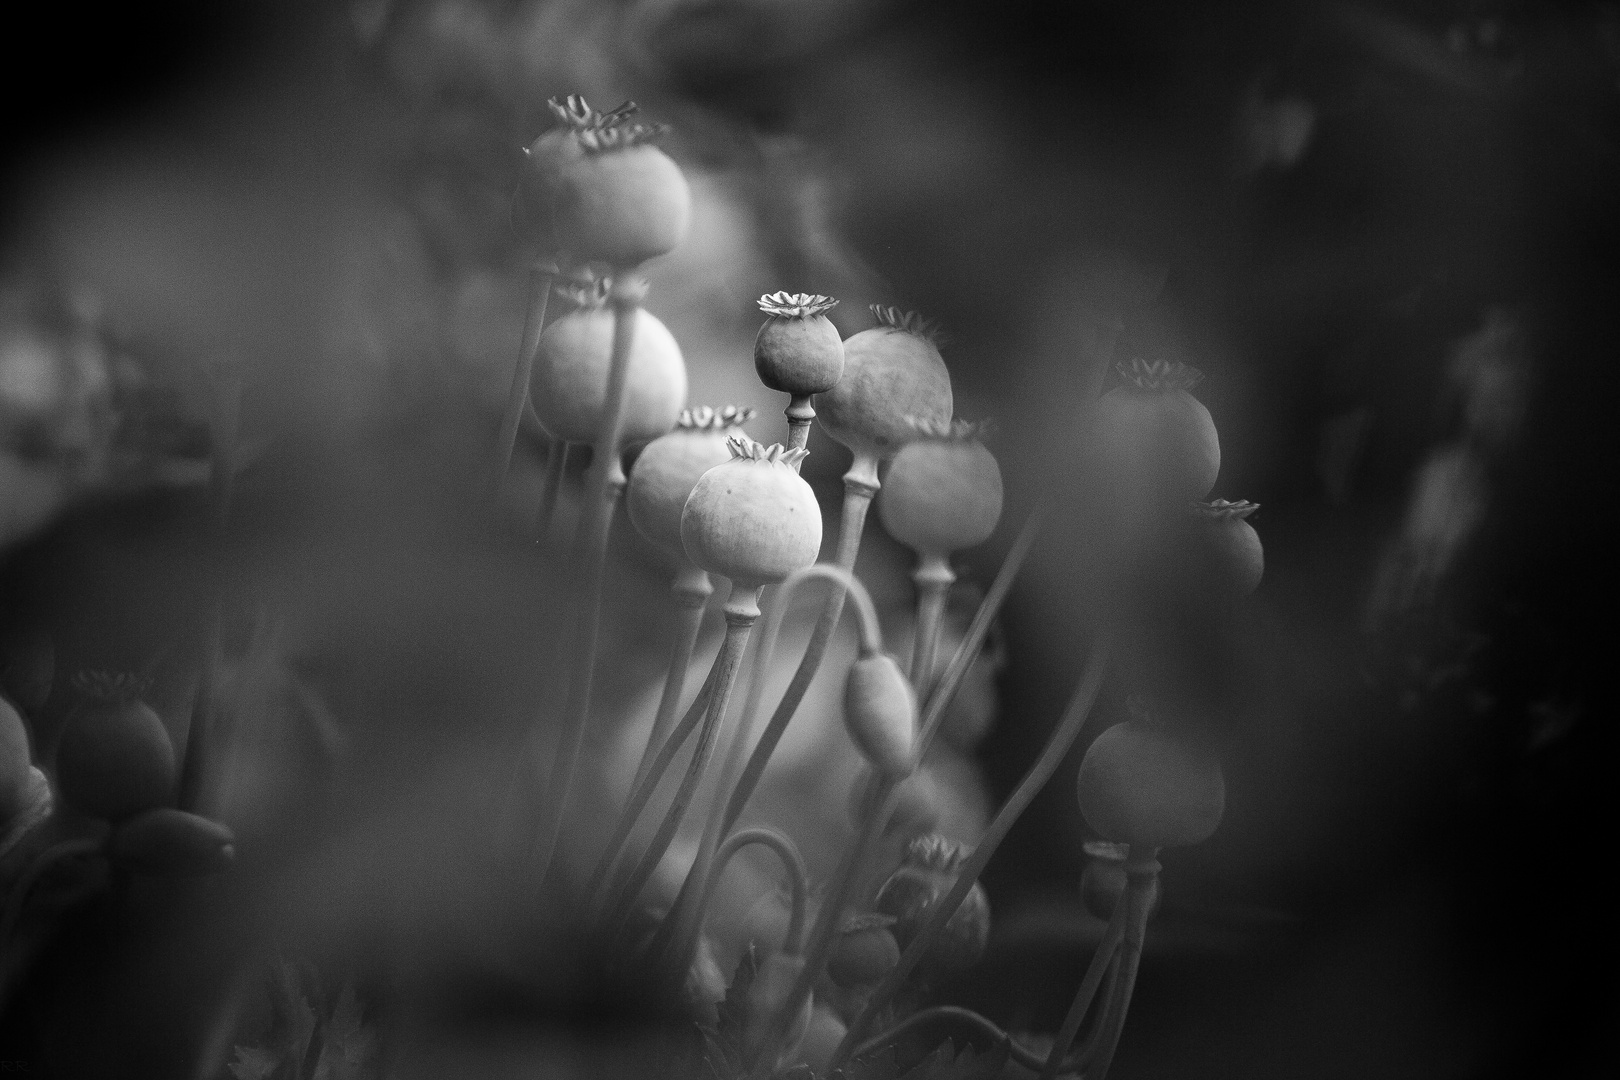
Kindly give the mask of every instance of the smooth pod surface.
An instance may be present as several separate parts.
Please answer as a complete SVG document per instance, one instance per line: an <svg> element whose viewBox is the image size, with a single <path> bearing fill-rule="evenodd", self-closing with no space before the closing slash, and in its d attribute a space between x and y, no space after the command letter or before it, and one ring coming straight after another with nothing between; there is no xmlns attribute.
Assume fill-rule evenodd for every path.
<svg viewBox="0 0 1620 1080"><path fill-rule="evenodd" d="M917 435L915 422L947 425L953 414L954 405L949 374L937 348L923 336L886 326L880 326L857 333L844 342L845 364L842 379L830 390L816 396L815 405L820 423L833 438L853 451L886 460Z"/></svg>
<svg viewBox="0 0 1620 1080"><path fill-rule="evenodd" d="M709 470L732 459L725 430L678 428L653 440L638 456L629 477L625 495L627 511L633 525L649 541L684 557L684 549L681 534L681 518L686 502L699 479Z"/></svg>
<svg viewBox="0 0 1620 1080"><path fill-rule="evenodd" d="M556 231L558 246L576 260L603 262L615 267L630 268L673 249L684 239L691 222L691 195L689 186L679 167L663 151L647 142L592 150L563 160L559 171L556 200Z"/></svg>
<svg viewBox="0 0 1620 1080"><path fill-rule="evenodd" d="M877 769L893 779L907 775L913 770L917 722L917 704L912 686L895 659L887 654L875 653L857 659L848 672L845 688L845 722L847 730L864 757Z"/></svg>
<svg viewBox="0 0 1620 1080"><path fill-rule="evenodd" d="M160 874L205 874L217 872L229 866L234 858L234 838L230 829L215 821L172 808L161 808L141 813L116 827L108 840L108 857L116 865L136 872Z"/></svg>
<svg viewBox="0 0 1620 1080"><path fill-rule="evenodd" d="M614 316L610 307L585 307L558 318L542 334L530 392L537 416L550 436L569 443L592 443L599 435L604 412L613 338ZM686 368L678 344L663 323L644 309L636 309L624 408L624 442L627 446L657 438L673 429L685 402L688 388Z"/></svg>
<svg viewBox="0 0 1620 1080"><path fill-rule="evenodd" d="M889 535L923 554L944 555L982 544L993 533L999 521L1003 504L1003 483L998 463L989 450L976 440L924 439L907 443L895 456L876 499L880 519Z"/></svg>
<svg viewBox="0 0 1620 1080"><path fill-rule="evenodd" d="M1216 831L1224 811L1224 777L1218 758L1208 750L1147 720L1129 720L1107 729L1093 742L1082 761L1077 780L1079 806L1088 824L1104 838L1119 843L1157 847L1181 846L1201 842Z"/></svg>
<svg viewBox="0 0 1620 1080"><path fill-rule="evenodd" d="M755 341L754 356L757 375L767 388L797 396L820 394L831 390L840 382L845 363L844 343L835 325L823 314L804 318L770 317L761 327Z"/></svg>
<svg viewBox="0 0 1620 1080"><path fill-rule="evenodd" d="M828 973L835 983L842 987L868 986L878 982L898 965L901 955L899 946L889 926L893 917L866 915L851 918L836 938L828 962Z"/></svg>
<svg viewBox="0 0 1620 1080"><path fill-rule="evenodd" d="M1201 504L1196 508L1192 532L1196 546L1193 570L1206 588L1218 595L1230 599L1239 599L1251 595L1258 587L1264 575L1264 554L1262 542L1256 530L1245 518L1255 508L1253 503L1234 503L1219 501Z"/></svg>
<svg viewBox="0 0 1620 1080"><path fill-rule="evenodd" d="M1110 479L1125 485L1132 493L1169 503L1204 499L1216 483L1221 459L1218 432L1206 407L1185 389L1145 388L1127 383L1110 391L1098 401L1092 412L1098 451Z"/></svg>
<svg viewBox="0 0 1620 1080"><path fill-rule="evenodd" d="M821 511L811 488L788 463L774 458L736 457L704 473L693 489L682 512L681 535L686 556L701 569L727 577L736 584L757 585L781 581L791 573L814 562L820 550L822 531Z"/></svg>
<svg viewBox="0 0 1620 1080"><path fill-rule="evenodd" d="M139 701L92 703L81 710L62 730L56 760L58 786L66 802L91 815L117 821L166 804L173 798L176 776L175 754L164 726L155 712Z"/></svg>

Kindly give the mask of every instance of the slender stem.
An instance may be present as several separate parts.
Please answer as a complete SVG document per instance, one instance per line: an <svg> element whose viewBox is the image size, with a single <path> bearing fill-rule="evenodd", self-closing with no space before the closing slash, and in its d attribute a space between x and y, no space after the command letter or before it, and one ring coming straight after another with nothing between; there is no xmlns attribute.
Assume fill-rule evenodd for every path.
<svg viewBox="0 0 1620 1080"><path fill-rule="evenodd" d="M807 447L811 426L816 415L810 395L790 397L790 403L785 411L788 422L788 449ZM798 471L802 463L802 459L793 463L793 468Z"/></svg>
<svg viewBox="0 0 1620 1080"><path fill-rule="evenodd" d="M687 808L708 764L717 731L723 718L752 627L760 614L757 602L761 585L734 582L725 609L727 633L714 665L714 684L710 701L687 772L670 807L622 892L616 908L609 916L608 926L616 926L628 914L636 898L661 861L682 821Z"/></svg>
<svg viewBox="0 0 1620 1080"><path fill-rule="evenodd" d="M494 488L498 488L509 469L531 384L534 360L537 353L553 279L560 272L554 264L540 263L531 269L529 276L529 297L523 334L497 439L496 471L494 477Z"/></svg>
<svg viewBox="0 0 1620 1080"><path fill-rule="evenodd" d="M949 589L957 578L944 554L922 554L919 563L912 576L917 592L917 614L910 677L919 698L925 700L932 685L940 630Z"/></svg>
<svg viewBox="0 0 1620 1080"><path fill-rule="evenodd" d="M691 659L700 632L706 602L714 590L709 575L683 559L683 564L676 574L672 590L678 610L678 625L661 697L643 754L632 782L632 788L642 780L675 720Z"/></svg>
<svg viewBox="0 0 1620 1080"><path fill-rule="evenodd" d="M1054 773L1079 734L1102 683L1106 660L1106 645L1096 644L1065 712L1036 762L995 816L970 856L965 860L953 886L932 909L928 921L904 951L899 962L874 989L860 1015L853 1022L833 1058L834 1067L844 1062L874 1017L909 976L941 930L955 912L1015 822Z"/></svg>
<svg viewBox="0 0 1620 1080"><path fill-rule="evenodd" d="M646 291L644 279L624 271L615 275L608 297L614 312L613 340L603 414L587 484L577 552L581 586L575 646L569 667L570 682L561 735L553 763L538 857L537 880L544 882L550 869L568 805L590 706L601 616L601 597L610 525L625 485L620 450L623 437L625 402L630 355L637 313Z"/></svg>
<svg viewBox="0 0 1620 1080"><path fill-rule="evenodd" d="M1103 979L1108 970L1125 930L1125 905L1117 905L1105 934L1090 962L1053 1045L1041 1068L1038 1080L1055 1080Z"/></svg>
<svg viewBox="0 0 1620 1080"><path fill-rule="evenodd" d="M731 835L717 851L701 896L696 906L698 927L701 931L708 903L722 874L732 857L744 847L756 843L771 848L780 858L788 874L790 891L790 916L784 937L783 952L790 955L799 955L807 897L807 875L802 858L793 842L775 829L761 827L741 830Z"/></svg>
<svg viewBox="0 0 1620 1080"><path fill-rule="evenodd" d="M611 910L616 907L597 895L620 856L631 832L678 752L697 725L707 714L717 670L712 666L703 685L682 719L672 730L659 749L645 776L632 789L608 843L593 872L584 894L598 910Z"/></svg>
<svg viewBox="0 0 1620 1080"><path fill-rule="evenodd" d="M541 498L539 506L536 533L541 540L549 540L552 523L562 484L566 474L566 462L571 448L569 443L559 440L553 440L548 451Z"/></svg>
<svg viewBox="0 0 1620 1080"><path fill-rule="evenodd" d="M1160 869L1156 848L1141 848L1133 844L1125 866L1128 879L1125 897L1126 917L1119 964L1117 995L1111 1002L1100 1033L1096 1063L1087 1071L1087 1080L1104 1080L1115 1054L1128 1010L1145 938L1145 931L1155 880Z"/></svg>
<svg viewBox="0 0 1620 1080"><path fill-rule="evenodd" d="M834 564L817 564L794 572L781 584L764 627L744 703L724 761L711 812L694 863L663 926L653 941L661 946L667 936L678 944L671 955L689 960L690 951L695 948L697 931L692 915L695 889L705 880L706 868L720 838L735 825L793 713L777 710L749 760L747 770L738 779L738 771L749 744L766 673L771 667L775 645L790 599L805 582L817 578L830 579L836 588L855 598L862 649L881 648L881 631L870 595L849 570Z"/></svg>
<svg viewBox="0 0 1620 1080"><path fill-rule="evenodd" d="M857 842L847 851L833 879L835 884L823 902L805 948L806 960L783 1006L772 1019L764 1044L767 1049L780 1048L789 1035L792 1023L810 994L828 959L833 941L860 876L859 871L866 861L896 803L896 791L900 778L884 775L872 800L873 812L867 816ZM755 1068L755 1080L766 1080L770 1069ZM776 1061L777 1054L767 1053L763 1062Z"/></svg>

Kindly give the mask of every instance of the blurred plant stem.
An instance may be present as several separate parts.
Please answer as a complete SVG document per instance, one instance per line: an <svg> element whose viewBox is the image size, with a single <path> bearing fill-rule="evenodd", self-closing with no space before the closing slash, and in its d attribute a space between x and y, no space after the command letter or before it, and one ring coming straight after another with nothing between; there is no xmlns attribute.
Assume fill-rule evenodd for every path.
<svg viewBox="0 0 1620 1080"><path fill-rule="evenodd" d="M529 275L529 297L523 334L510 388L497 439L497 462L492 487L497 493L509 469L528 397L535 357L538 350L553 280L560 272L555 263L543 260L532 268Z"/></svg>

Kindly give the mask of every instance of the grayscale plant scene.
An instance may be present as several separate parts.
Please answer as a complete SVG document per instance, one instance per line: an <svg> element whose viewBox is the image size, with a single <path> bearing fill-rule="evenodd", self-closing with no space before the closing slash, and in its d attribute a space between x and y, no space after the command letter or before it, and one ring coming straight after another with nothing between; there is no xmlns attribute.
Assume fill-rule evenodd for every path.
<svg viewBox="0 0 1620 1080"><path fill-rule="evenodd" d="M161 0L153 5L24 6L8 20L10 128L0 169L0 1076L182 1080L1480 1080L1620 1076L1612 792L1620 762L1614 723L1615 368L1620 329L1620 4L1322 0L1231 5L1022 0Z"/></svg>

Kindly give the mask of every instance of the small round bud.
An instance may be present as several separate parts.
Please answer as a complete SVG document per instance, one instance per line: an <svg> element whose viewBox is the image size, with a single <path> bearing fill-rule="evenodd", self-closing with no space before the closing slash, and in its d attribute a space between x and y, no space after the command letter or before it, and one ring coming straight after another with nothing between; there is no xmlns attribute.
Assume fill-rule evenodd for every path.
<svg viewBox="0 0 1620 1080"><path fill-rule="evenodd" d="M1212 752L1143 718L1116 724L1097 737L1083 759L1077 779L1079 806L1088 824L1108 841L1149 847L1183 846L1204 840L1216 830L1224 811L1224 779L1219 761Z"/></svg>
<svg viewBox="0 0 1620 1080"><path fill-rule="evenodd" d="M79 684L93 698L66 724L58 744L56 763L58 786L66 802L87 814L115 821L167 804L173 796L177 773L174 750L161 720L152 709L135 698L140 689L139 681L117 676L87 676Z"/></svg>
<svg viewBox="0 0 1620 1080"><path fill-rule="evenodd" d="M1120 367L1123 383L1103 396L1093 408L1093 435L1106 473L1111 481L1125 486L1127 496L1158 505L1205 498L1215 483L1221 462L1218 433L1206 407L1189 392L1202 378L1201 373L1185 364L1137 360L1128 368Z"/></svg>
<svg viewBox="0 0 1620 1080"><path fill-rule="evenodd" d="M872 766L893 780L909 775L915 766L914 755L917 730L917 707L913 689L895 659L887 654L872 653L856 660L849 670L845 688L845 725L852 739Z"/></svg>

